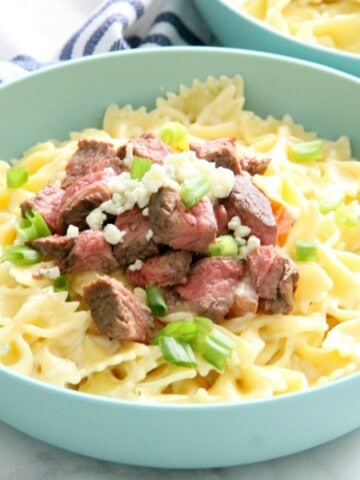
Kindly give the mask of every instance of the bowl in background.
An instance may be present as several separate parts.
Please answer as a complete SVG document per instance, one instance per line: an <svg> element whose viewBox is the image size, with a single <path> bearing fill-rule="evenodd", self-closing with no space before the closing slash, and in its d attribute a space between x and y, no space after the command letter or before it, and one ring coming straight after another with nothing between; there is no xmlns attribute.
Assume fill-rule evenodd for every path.
<svg viewBox="0 0 360 480"><path fill-rule="evenodd" d="M360 426L360 411L354 407L360 400L360 374L355 374L322 387L274 398L225 404L188 405L144 404L89 395L59 388L13 373L9 369L0 368L0 382L1 400L0 419L17 429L53 445L81 454L105 460L143 466L175 468L205 468L238 465L279 457L313 447L340 436ZM231 49L175 47L124 52L84 58L48 68L0 87L0 159L7 160L16 157L33 144L50 138L65 139L70 131L99 126L105 109L111 103L153 106L155 98L169 91L176 91L181 83L190 85L193 79L205 80L209 76L241 74L245 80L246 108L262 116L291 114L296 121L330 139L347 134L352 142L354 156L360 159L360 138L357 131L360 121L360 79L320 66L275 55ZM299 83L303 93L299 96Z"/></svg>
<svg viewBox="0 0 360 480"><path fill-rule="evenodd" d="M323 46L304 42L282 33L263 22L244 12L232 6L225 0L195 0L196 6L222 46L255 50L280 54L298 58L329 66L354 75L360 77L360 55L353 54L342 50L327 48Z"/></svg>

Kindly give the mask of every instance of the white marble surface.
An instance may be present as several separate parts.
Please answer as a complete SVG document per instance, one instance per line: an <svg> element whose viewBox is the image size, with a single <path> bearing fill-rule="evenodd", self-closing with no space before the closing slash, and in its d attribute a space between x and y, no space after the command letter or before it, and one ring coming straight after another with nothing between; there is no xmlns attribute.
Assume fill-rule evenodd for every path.
<svg viewBox="0 0 360 480"><path fill-rule="evenodd" d="M307 451L279 459L256 464L229 468L220 468L209 470L162 470L130 466L104 462L84 457L61 450L31 438L16 431L0 421L0 480L68 480L93 480L97 479L108 480L198 480L304 480L355 480L360 478L360 429L327 444Z"/></svg>

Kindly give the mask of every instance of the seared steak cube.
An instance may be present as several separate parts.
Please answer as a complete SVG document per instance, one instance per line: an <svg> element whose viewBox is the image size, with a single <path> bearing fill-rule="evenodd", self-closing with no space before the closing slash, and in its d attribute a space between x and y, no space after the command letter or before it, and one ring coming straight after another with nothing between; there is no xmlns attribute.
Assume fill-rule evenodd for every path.
<svg viewBox="0 0 360 480"><path fill-rule="evenodd" d="M222 320L227 314L234 302L235 291L238 284L244 273L244 264L234 259L226 257L208 257L200 260L196 263L191 271L187 282L183 285L176 287L177 291L183 299L187 300L191 307L197 314L204 315L215 321Z"/></svg>
<svg viewBox="0 0 360 480"><path fill-rule="evenodd" d="M217 223L212 204L208 197L203 197L196 205L191 208L186 208L180 199L179 192L168 187L164 187L151 196L149 204L149 216L151 228L154 233L154 238L156 242L170 246L175 249L182 249L201 253L206 251L210 243L215 240L217 229Z"/></svg>
<svg viewBox="0 0 360 480"><path fill-rule="evenodd" d="M97 279L84 286L83 292L84 298L88 305L93 319L99 331L111 338L116 339L122 342L131 341L146 343L150 340L154 327L154 321L151 315L145 306L141 304L138 298L120 282L108 276L99 276Z"/></svg>
<svg viewBox="0 0 360 480"><path fill-rule="evenodd" d="M236 216L240 218L242 224L246 225L251 229L251 233L260 239L261 243L265 245L275 244L277 235L277 229L275 219L272 211L270 202L266 196L257 188L249 174L236 175L235 184L232 191L227 199L225 199L224 204L228 212L229 218Z"/></svg>
<svg viewBox="0 0 360 480"><path fill-rule="evenodd" d="M130 283L134 286L145 288L149 285L156 285L160 287L172 286L178 284L183 283L187 280L187 276L190 270L190 265L192 257L191 253L186 251L170 251L161 255L156 255L145 260L139 270L127 270L126 275Z"/></svg>

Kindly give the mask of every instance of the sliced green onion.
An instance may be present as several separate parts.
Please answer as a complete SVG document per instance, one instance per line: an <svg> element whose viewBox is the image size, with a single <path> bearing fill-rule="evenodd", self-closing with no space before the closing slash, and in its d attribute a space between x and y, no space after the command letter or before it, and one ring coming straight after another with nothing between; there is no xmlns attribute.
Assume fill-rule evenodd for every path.
<svg viewBox="0 0 360 480"><path fill-rule="evenodd" d="M182 343L175 338L170 336L164 336L159 339L159 346L162 354L165 360L169 363L184 367L197 367L197 362L194 353L190 345L186 343Z"/></svg>
<svg viewBox="0 0 360 480"><path fill-rule="evenodd" d="M329 198L324 198L320 201L319 206L320 212L324 214L334 210L341 205L344 200L344 196L343 193L339 192L333 192Z"/></svg>
<svg viewBox="0 0 360 480"><path fill-rule="evenodd" d="M53 280L53 285L55 293L56 292L60 292L64 291L69 292L70 287L69 276L64 274L57 277Z"/></svg>
<svg viewBox="0 0 360 480"><path fill-rule="evenodd" d="M21 165L17 166L15 166L7 170L7 187L10 188L16 188L21 186L27 182L29 177L28 167Z"/></svg>
<svg viewBox="0 0 360 480"><path fill-rule="evenodd" d="M183 321L174 321L168 324L162 329L152 338L151 343L154 344L158 344L160 339L164 336L170 336L174 338L183 343L188 343L192 341L198 333L198 329L197 325L193 322L189 321Z"/></svg>
<svg viewBox="0 0 360 480"><path fill-rule="evenodd" d="M8 261L16 265L24 266L27 265L32 265L41 262L41 256L39 252L27 246L21 245L8 245L3 248L3 252L2 257L4 261Z"/></svg>
<svg viewBox="0 0 360 480"><path fill-rule="evenodd" d="M178 122L169 122L163 126L160 132L160 137L163 142L170 146L173 150L178 151L189 151L189 139L188 132L185 126Z"/></svg>
<svg viewBox="0 0 360 480"><path fill-rule="evenodd" d="M67 301L71 301L70 290L70 281L69 276L64 274L57 277L53 280L53 287L55 292L66 292L68 293L67 297Z"/></svg>
<svg viewBox="0 0 360 480"><path fill-rule="evenodd" d="M347 206L343 204L342 203L335 211L335 218L336 222L349 228L353 228L358 226L360 220L358 214L352 210Z"/></svg>
<svg viewBox="0 0 360 480"><path fill-rule="evenodd" d="M197 336L192 340L191 344L193 348L196 352L201 352L206 337L209 333L214 327L214 323L208 318L206 317L196 316L193 321L197 327L198 331L198 332Z"/></svg>
<svg viewBox="0 0 360 480"><path fill-rule="evenodd" d="M202 346L201 354L204 359L209 363L219 370L223 370L235 346L234 342L227 336L221 332L218 328L214 327L206 337Z"/></svg>
<svg viewBox="0 0 360 480"><path fill-rule="evenodd" d="M145 174L149 171L153 163L151 159L134 156L133 159L130 174L131 179L137 180L141 180Z"/></svg>
<svg viewBox="0 0 360 480"><path fill-rule="evenodd" d="M319 140L315 140L306 142L291 144L289 148L289 157L291 161L300 163L305 162L309 162L318 160L322 158L323 152L323 147L322 140L318 139Z"/></svg>
<svg viewBox="0 0 360 480"><path fill-rule="evenodd" d="M208 256L228 256L235 257L237 254L238 256L239 248L238 244L233 236L229 235L224 235L216 238L215 242L209 245L207 252Z"/></svg>
<svg viewBox="0 0 360 480"><path fill-rule="evenodd" d="M317 246L315 242L303 240L297 240L295 243L295 259L298 261L315 261L317 258Z"/></svg>
<svg viewBox="0 0 360 480"><path fill-rule="evenodd" d="M160 288L154 285L150 285L146 289L147 302L153 315L157 317L161 317L167 315L168 309L165 301L162 295Z"/></svg>
<svg viewBox="0 0 360 480"><path fill-rule="evenodd" d="M180 189L180 196L181 200L186 207L190 208L197 204L206 194L210 191L211 185L208 179L204 175L199 175L199 176L185 182L183 184Z"/></svg>
<svg viewBox="0 0 360 480"><path fill-rule="evenodd" d="M25 213L25 218L20 219L16 227L20 235L24 241L31 241L38 238L45 237L51 235L51 232L43 217L40 212L29 209Z"/></svg>

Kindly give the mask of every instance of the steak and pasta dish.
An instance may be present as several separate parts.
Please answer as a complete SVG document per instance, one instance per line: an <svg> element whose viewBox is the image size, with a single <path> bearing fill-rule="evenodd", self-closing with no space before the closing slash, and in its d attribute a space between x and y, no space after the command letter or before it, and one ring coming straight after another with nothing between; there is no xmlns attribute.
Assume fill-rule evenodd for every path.
<svg viewBox="0 0 360 480"><path fill-rule="evenodd" d="M157 99L153 109L111 105L105 111L102 129L92 128L70 133L66 141L50 140L36 144L10 165L0 161L0 365L15 372L61 387L91 394L142 402L194 403L227 402L270 397L316 387L360 370L360 164L352 157L349 139L340 131L338 139L326 139L304 129L290 116L261 118L244 107L245 95L242 76L222 77L193 82Z"/></svg>

